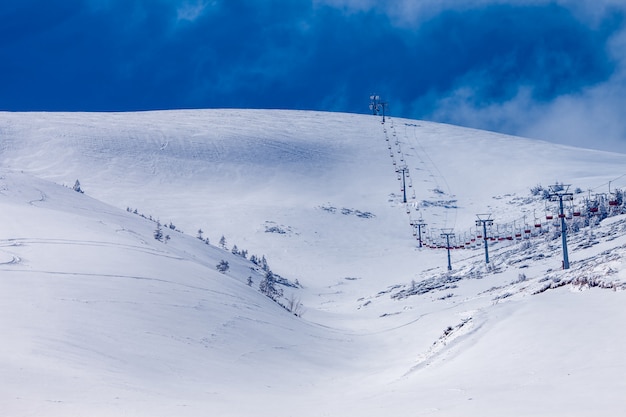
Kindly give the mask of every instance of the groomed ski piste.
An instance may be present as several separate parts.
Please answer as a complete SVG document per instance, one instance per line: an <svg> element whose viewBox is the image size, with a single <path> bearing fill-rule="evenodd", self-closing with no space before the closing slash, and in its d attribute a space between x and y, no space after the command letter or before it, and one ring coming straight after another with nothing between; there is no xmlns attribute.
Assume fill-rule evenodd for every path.
<svg viewBox="0 0 626 417"><path fill-rule="evenodd" d="M0 334L0 414L14 416L384 416L577 416L620 415L626 407L626 330L626 267L626 221L621 192L626 183L626 155L562 146L540 141L422 121L366 115L282 110L183 110L133 113L0 113ZM553 194L572 193L564 208L570 269L563 269L561 222ZM276 291L271 299L259 289L270 270ZM476 225L477 213L494 221L485 237ZM487 236L490 263L485 262L484 241ZM446 232L453 240L449 246L442 237ZM83 193L72 190L78 179ZM421 236L414 225L423 224Z"/></svg>

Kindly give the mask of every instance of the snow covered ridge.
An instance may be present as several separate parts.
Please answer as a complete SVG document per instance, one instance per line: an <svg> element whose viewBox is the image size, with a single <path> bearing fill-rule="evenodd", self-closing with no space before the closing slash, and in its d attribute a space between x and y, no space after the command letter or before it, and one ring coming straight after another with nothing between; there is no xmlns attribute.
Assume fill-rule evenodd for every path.
<svg viewBox="0 0 626 417"><path fill-rule="evenodd" d="M192 110L136 113L0 113L0 212L5 220L0 227L0 330L5 341L0 348L0 410L8 415L264 416L379 415L619 415L624 408L626 334L620 330L626 318L625 222L623 213L589 223L584 200L602 202L614 212L609 196L626 185L626 155L559 146L526 139L420 121L336 113L254 110ZM568 212L571 269L562 271L555 205L530 192L533 187L564 182L580 190ZM452 271L446 271L446 249L418 248L413 225L425 222L424 243L451 228L465 249L452 252ZM477 213L490 213L495 222L490 232L490 265L486 265L475 225ZM267 285L263 259L271 264L273 291Z"/></svg>

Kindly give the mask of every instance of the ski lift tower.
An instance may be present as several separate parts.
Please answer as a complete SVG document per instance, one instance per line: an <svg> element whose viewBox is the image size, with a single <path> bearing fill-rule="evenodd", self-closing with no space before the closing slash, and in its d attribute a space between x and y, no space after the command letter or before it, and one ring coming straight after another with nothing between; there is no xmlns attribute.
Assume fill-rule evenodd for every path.
<svg viewBox="0 0 626 417"><path fill-rule="evenodd" d="M486 264L489 264L488 245L487 230L487 226L493 226L493 219L491 218L491 214L477 214L478 221L476 219L476 227L482 226L483 230L483 234L485 253L485 258Z"/></svg>
<svg viewBox="0 0 626 417"><path fill-rule="evenodd" d="M557 184L549 187L550 191L550 201L559 202L559 216L561 223L561 227L563 254L563 269L570 269L567 246L567 229L565 219L564 206L563 201L573 201L573 193L568 192L570 185Z"/></svg>
<svg viewBox="0 0 626 417"><path fill-rule="evenodd" d="M406 176L408 173L408 166L404 165L405 166L400 167L396 170L397 174L402 173L402 183L403 199L403 203L407 204L406 189Z"/></svg>
<svg viewBox="0 0 626 417"><path fill-rule="evenodd" d="M442 232L440 236L443 238L445 237L446 239L447 258L448 262L448 271L452 270L451 264L450 245L450 237L455 237L455 234L451 231L454 229L442 229Z"/></svg>
<svg viewBox="0 0 626 417"><path fill-rule="evenodd" d="M375 94L371 94L373 95L370 95L370 102L369 107L372 112L373 115L378 115L381 107L380 98L380 96Z"/></svg>
<svg viewBox="0 0 626 417"><path fill-rule="evenodd" d="M380 104L382 111L382 124L386 123L385 122L385 112L388 105L388 102L381 102Z"/></svg>
<svg viewBox="0 0 626 417"><path fill-rule="evenodd" d="M422 240L422 235L423 231L422 229L427 225L423 220L421 216L419 220L413 220L410 222L411 226L418 229L417 232L417 236L419 244L420 249L421 248L423 247Z"/></svg>

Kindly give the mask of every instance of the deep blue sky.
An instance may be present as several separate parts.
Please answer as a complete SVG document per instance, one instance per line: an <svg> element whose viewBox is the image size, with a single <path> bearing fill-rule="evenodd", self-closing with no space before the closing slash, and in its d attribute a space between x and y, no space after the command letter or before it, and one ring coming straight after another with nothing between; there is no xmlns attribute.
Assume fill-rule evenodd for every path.
<svg viewBox="0 0 626 417"><path fill-rule="evenodd" d="M389 102L390 115L439 121L597 148L626 151L626 70L626 6L622 0L509 0L400 0L385 2L366 0L23 0L2 2L0 6L0 111L117 111L192 108L284 108L368 113L368 97L373 91Z"/></svg>

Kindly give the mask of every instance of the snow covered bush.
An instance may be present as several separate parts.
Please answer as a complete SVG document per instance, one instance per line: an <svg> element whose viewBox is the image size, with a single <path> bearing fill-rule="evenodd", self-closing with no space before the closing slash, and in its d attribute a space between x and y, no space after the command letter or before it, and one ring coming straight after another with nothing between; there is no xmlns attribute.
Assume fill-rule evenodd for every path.
<svg viewBox="0 0 626 417"><path fill-rule="evenodd" d="M224 273L228 271L230 267L228 261L222 259L216 266L216 268L219 272Z"/></svg>

